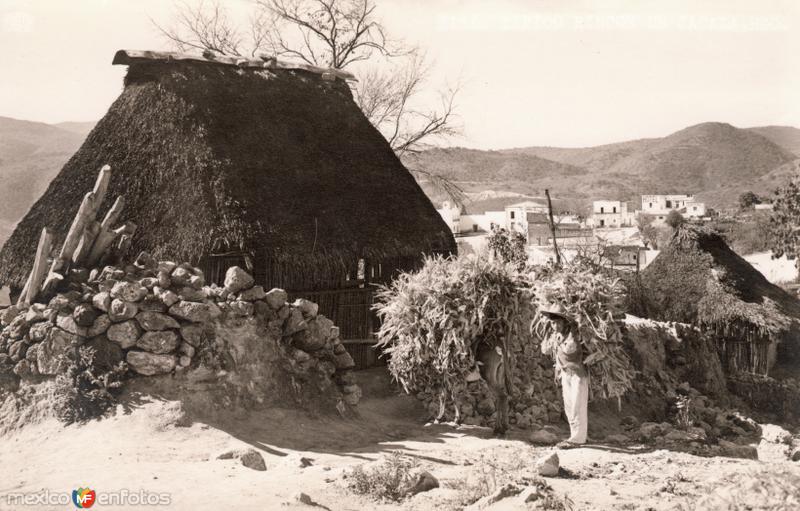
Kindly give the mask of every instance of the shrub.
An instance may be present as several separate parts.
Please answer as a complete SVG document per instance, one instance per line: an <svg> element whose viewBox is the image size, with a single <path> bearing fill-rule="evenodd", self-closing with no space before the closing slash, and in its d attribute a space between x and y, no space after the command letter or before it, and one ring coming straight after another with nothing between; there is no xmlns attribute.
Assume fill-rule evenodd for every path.
<svg viewBox="0 0 800 511"><path fill-rule="evenodd" d="M94 350L90 348L81 347L69 356L70 360L66 373L56 377L55 388L55 412L58 419L67 424L82 422L102 416L115 402L115 393L122 385L121 381L128 368L123 362L108 372L100 372L93 366Z"/></svg>
<svg viewBox="0 0 800 511"><path fill-rule="evenodd" d="M524 235L515 231L510 231L494 226L491 234L488 238L487 242L489 250L504 263L513 265L516 269L521 270L525 265L527 261L527 255L525 247L526 243L526 239Z"/></svg>
<svg viewBox="0 0 800 511"><path fill-rule="evenodd" d="M355 493L370 496L379 500L399 501L408 496L415 480L414 471L417 465L414 460L397 452L392 452L379 463L371 467L366 468L362 465L356 466L348 476L348 487Z"/></svg>

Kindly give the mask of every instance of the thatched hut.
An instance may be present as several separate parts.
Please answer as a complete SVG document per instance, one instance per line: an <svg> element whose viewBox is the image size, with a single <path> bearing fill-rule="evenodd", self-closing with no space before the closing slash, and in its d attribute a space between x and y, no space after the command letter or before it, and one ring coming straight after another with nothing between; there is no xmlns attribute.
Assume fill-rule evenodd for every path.
<svg viewBox="0 0 800 511"><path fill-rule="evenodd" d="M719 235L706 229L685 225L677 229L670 243L641 274L640 287L642 301L647 315L653 319L691 323L713 333L723 365L730 372L743 372L767 375L777 360L783 363L793 363L798 360L800 329L800 301L779 287L771 283L745 260L730 249Z"/></svg>
<svg viewBox="0 0 800 511"><path fill-rule="evenodd" d="M219 282L230 265L246 266L265 287L281 287L320 303L321 310L338 324L347 338L364 338L370 335L372 285L388 281L397 271L415 268L424 253L448 253L456 250L452 234L407 169L353 101L347 73L285 63L272 58L253 60L120 50L112 63L129 66L121 95L16 228L0 253L0 281L19 290L26 280L43 225L56 232L55 246L62 242L84 194L92 189L99 167L109 163L114 171L100 215L109 209L115 196L126 196L125 218L138 224L130 255L146 250L160 259L190 260L206 270L206 280Z"/></svg>

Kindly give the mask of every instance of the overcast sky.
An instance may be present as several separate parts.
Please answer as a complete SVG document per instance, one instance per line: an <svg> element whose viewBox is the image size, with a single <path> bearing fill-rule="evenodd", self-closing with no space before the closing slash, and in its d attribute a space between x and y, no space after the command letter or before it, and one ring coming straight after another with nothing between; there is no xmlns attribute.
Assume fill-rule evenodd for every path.
<svg viewBox="0 0 800 511"><path fill-rule="evenodd" d="M723 121L742 127L773 124L800 126L800 1L609 0L589 2L573 1L377 0L379 14L392 34L424 47L434 63L431 88L459 80L464 85L457 103L465 135L451 144L481 148L499 148L536 145L583 146L666 134L689 125L707 121ZM116 49L158 49L167 47L149 20L168 22L173 6L168 0L0 0L0 116L48 122L98 120L121 90L125 67L109 65ZM224 4L241 17L249 10L249 0L224 0Z"/></svg>

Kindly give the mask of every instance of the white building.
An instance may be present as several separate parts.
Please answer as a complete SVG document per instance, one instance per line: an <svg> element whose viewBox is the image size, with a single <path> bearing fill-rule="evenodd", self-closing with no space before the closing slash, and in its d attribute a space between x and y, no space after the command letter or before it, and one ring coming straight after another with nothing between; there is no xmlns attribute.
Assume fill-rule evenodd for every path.
<svg viewBox="0 0 800 511"><path fill-rule="evenodd" d="M592 215L587 223L594 228L616 228L633 226L635 222L635 215L631 212L629 212L627 202L603 200L593 201L593 208Z"/></svg>
<svg viewBox="0 0 800 511"><path fill-rule="evenodd" d="M487 211L483 213L477 214L468 213L466 207L448 201L444 201L441 208L437 209L437 211L456 236L472 235L479 233L490 233L494 226L508 228L506 220L507 215L505 211Z"/></svg>
<svg viewBox="0 0 800 511"><path fill-rule="evenodd" d="M699 218L706 215L706 207L704 203L696 201L692 195L642 195L642 207L641 212L651 216L654 224L658 224L663 223L667 216L672 211L677 211L687 218Z"/></svg>
<svg viewBox="0 0 800 511"><path fill-rule="evenodd" d="M527 236L528 232L528 218L529 214L548 214L548 207L546 203L534 201L525 201L518 203L512 204L505 207L505 211L506 221L504 227L511 231L515 231L523 234Z"/></svg>

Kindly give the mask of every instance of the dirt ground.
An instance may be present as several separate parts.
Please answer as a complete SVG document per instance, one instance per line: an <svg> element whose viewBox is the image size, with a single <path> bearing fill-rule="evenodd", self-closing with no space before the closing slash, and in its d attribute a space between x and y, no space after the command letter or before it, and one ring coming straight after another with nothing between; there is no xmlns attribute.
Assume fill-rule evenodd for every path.
<svg viewBox="0 0 800 511"><path fill-rule="evenodd" d="M488 428L425 424L424 410L413 398L398 395L381 369L358 374L365 391L359 418L313 417L298 410L272 410L227 417L214 423L196 421L185 427L179 403L144 398L132 409L119 408L113 417L80 426L64 427L53 420L30 426L0 439L0 509L75 509L74 505L23 507L8 504L8 493L70 492L82 486L105 493L128 491L168 495L169 505L144 507L185 510L225 509L250 510L290 509L373 510L462 509L476 489L533 476L535 462L554 448L533 446L525 441L528 432L516 430L505 439L493 439ZM760 480L800 480L800 463L782 460L766 449L759 452L760 461L719 457L706 458L665 450L651 450L643 446L616 447L597 441L587 447L559 452L561 471L557 477L545 478L556 497L576 510L683 510L712 508L698 506L702 499L741 480L743 475ZM440 487L399 502L380 502L348 491L347 476L356 465L374 462L397 450L439 479ZM268 470L259 472L242 466L238 460L217 460L217 454L236 447L255 447L263 456ZM520 500L505 499L490 509L527 509ZM140 506L99 506L95 509L133 509ZM300 502L298 493L308 494L313 504ZM300 458L307 458L311 465L304 467Z"/></svg>

